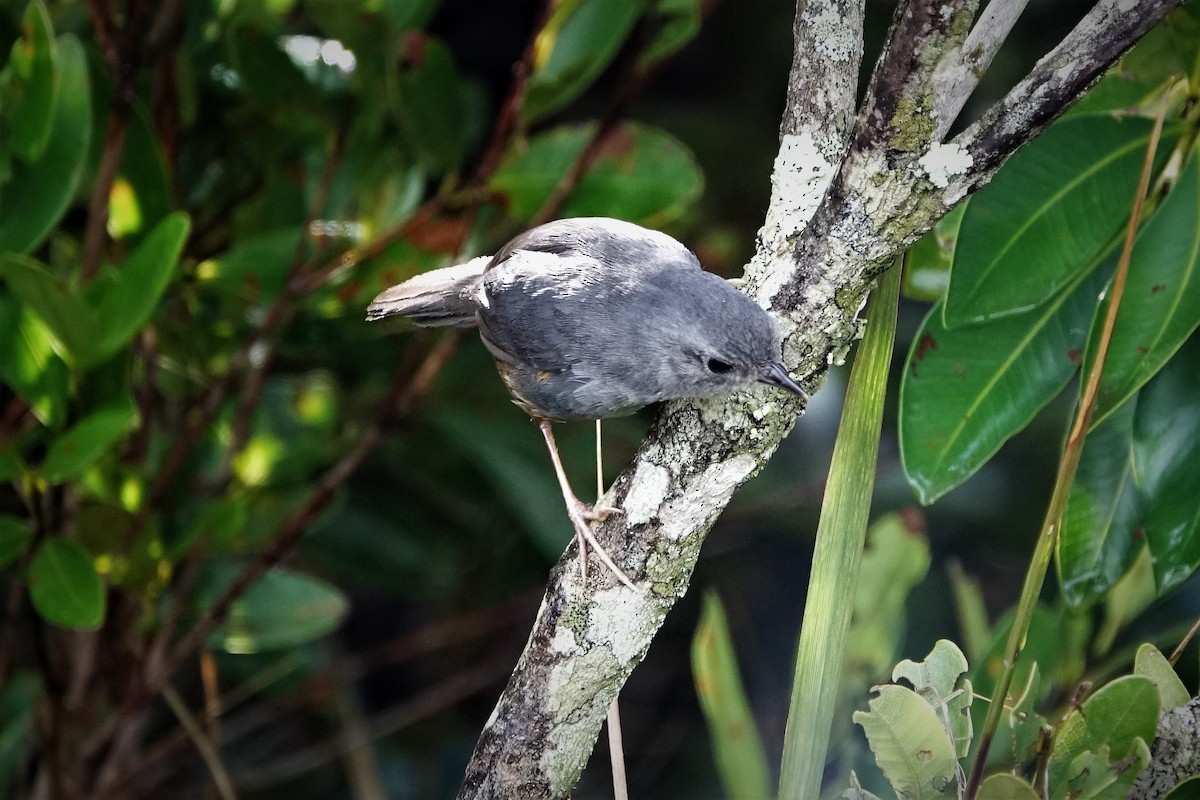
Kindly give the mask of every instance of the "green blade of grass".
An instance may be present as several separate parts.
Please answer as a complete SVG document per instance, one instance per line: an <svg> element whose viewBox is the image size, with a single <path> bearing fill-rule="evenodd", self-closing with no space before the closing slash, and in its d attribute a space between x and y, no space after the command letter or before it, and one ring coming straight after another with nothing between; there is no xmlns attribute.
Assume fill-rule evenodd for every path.
<svg viewBox="0 0 1200 800"><path fill-rule="evenodd" d="M853 365L817 533L807 599L799 643L781 769L779 798L818 798L819 794L849 625L854 604L874 482L888 371L892 353L901 270L895 265L882 275L869 303L867 330Z"/></svg>

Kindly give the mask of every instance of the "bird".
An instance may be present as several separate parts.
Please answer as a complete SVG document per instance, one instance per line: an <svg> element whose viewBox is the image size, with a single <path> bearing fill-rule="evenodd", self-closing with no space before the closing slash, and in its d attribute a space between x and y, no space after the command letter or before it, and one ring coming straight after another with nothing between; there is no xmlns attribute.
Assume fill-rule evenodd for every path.
<svg viewBox="0 0 1200 800"><path fill-rule="evenodd" d="M769 313L723 278L704 270L695 254L670 235L611 217L566 218L533 227L507 242L496 253L420 274L380 293L367 307L368 322L401 315L421 327L477 328L515 404L532 417L543 435L577 539L581 573L586 584L588 547L624 585L637 588L596 539L589 524L620 510L586 505L574 495L559 456L550 423L626 415L653 403L677 399L713 397L764 383L807 399L805 391L789 376L782 362L780 341Z"/></svg>

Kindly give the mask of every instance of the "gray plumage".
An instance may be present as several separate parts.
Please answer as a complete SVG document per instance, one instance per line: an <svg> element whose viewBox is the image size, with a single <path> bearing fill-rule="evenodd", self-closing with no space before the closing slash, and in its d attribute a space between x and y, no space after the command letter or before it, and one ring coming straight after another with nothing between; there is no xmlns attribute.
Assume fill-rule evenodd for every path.
<svg viewBox="0 0 1200 800"><path fill-rule="evenodd" d="M493 255L424 274L384 291L368 306L368 321L400 314L423 326L477 326L516 402L532 416L557 420L603 417L629 413L650 403L677 398L712 396L763 381L803 395L781 366L779 341L768 313L721 278L703 270L693 253L668 235L615 219L585 218L554 221L519 235Z"/></svg>

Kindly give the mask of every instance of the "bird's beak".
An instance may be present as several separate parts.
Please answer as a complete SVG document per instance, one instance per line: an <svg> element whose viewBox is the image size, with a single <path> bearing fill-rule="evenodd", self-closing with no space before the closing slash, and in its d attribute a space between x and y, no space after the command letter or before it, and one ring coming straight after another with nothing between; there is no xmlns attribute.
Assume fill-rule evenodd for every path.
<svg viewBox="0 0 1200 800"><path fill-rule="evenodd" d="M759 382L765 383L779 387L799 396L807 400L809 396L787 373L781 364L775 363L770 366L765 374L759 378Z"/></svg>

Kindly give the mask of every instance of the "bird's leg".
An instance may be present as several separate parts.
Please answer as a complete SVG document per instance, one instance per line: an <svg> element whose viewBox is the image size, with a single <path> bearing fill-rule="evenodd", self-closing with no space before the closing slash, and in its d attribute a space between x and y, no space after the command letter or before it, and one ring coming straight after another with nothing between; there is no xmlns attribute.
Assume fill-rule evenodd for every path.
<svg viewBox="0 0 1200 800"><path fill-rule="evenodd" d="M569 517L575 529L579 552L582 579L586 584L587 558L587 551L589 547L621 582L631 588L637 588L624 571L617 565L595 537L588 522L602 520L618 509L600 507L594 508L583 503L576 497L569 484L557 448L549 420L539 419L537 421L546 443L560 486Z"/></svg>

